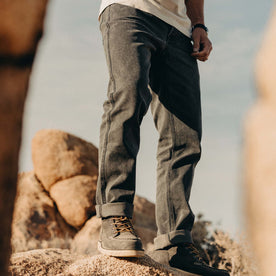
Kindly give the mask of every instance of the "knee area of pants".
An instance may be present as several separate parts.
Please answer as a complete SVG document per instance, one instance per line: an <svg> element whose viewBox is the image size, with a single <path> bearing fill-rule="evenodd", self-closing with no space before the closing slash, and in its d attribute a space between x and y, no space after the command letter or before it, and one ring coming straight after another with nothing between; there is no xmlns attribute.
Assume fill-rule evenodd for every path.
<svg viewBox="0 0 276 276"><path fill-rule="evenodd" d="M149 105L152 99L152 98L147 82L146 82L142 80L140 80L133 82L125 85L125 87L120 90L124 92L125 90L128 99L128 103L131 104L132 103L136 103L136 104L140 102L147 106Z"/></svg>
<svg viewBox="0 0 276 276"><path fill-rule="evenodd" d="M201 156L201 148L200 144L196 143L186 143L176 146L175 145L172 149L171 155L176 157L183 158L191 158L198 162L200 160Z"/></svg>

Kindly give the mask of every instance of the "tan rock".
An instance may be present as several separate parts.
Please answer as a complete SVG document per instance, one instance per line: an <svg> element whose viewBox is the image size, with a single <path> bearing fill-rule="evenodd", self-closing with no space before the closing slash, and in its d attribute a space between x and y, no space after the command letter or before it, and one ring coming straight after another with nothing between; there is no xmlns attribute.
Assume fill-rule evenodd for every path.
<svg viewBox="0 0 276 276"><path fill-rule="evenodd" d="M134 205L133 222L135 226L150 229L156 232L157 228L155 220L155 204L142 197L136 195L134 199Z"/></svg>
<svg viewBox="0 0 276 276"><path fill-rule="evenodd" d="M10 270L13 276L19 276L26 275L31 276L35 276L56 275L63 272L66 267L78 259L80 256L73 255L69 250L63 249L53 248L48 249L43 249L33 250L25 252L16 253L11 256L11 263Z"/></svg>
<svg viewBox="0 0 276 276"><path fill-rule="evenodd" d="M151 230L156 232L157 231L157 227L155 221L156 220L152 218L143 213L143 210L141 210L139 211L134 208L133 218L133 222L135 226L138 226L144 228L151 229Z"/></svg>
<svg viewBox="0 0 276 276"><path fill-rule="evenodd" d="M39 39L41 39L45 12L46 10L47 0L38 1L34 0L23 1L19 0L11 1L0 1L0 16L1 20L0 27L0 107L0 219L1 223L0 232L0 276L8 275L7 269L11 247L10 249L11 226L13 209L16 192L16 187L18 168L18 160L21 138L23 113L30 75Z"/></svg>
<svg viewBox="0 0 276 276"><path fill-rule="evenodd" d="M154 249L153 241L156 236L156 231L149 228L147 228L139 226L134 225L135 229L135 230L141 239L142 243L143 243L143 247L146 252L148 252Z"/></svg>
<svg viewBox="0 0 276 276"><path fill-rule="evenodd" d="M92 217L92 218L88 220L82 228L75 236L72 242L71 247L72 252L79 254L93 255L98 254L97 245L99 239L99 235L101 226L101 219L96 217Z"/></svg>
<svg viewBox="0 0 276 276"><path fill-rule="evenodd" d="M59 130L45 130L38 131L32 141L32 156L35 174L48 192L50 188L55 182L62 180L78 175L88 175L93 176L97 175L98 159L98 151L95 146L75 136Z"/></svg>
<svg viewBox="0 0 276 276"><path fill-rule="evenodd" d="M122 275L127 276L132 275L147 276L151 275L156 276L193 276L193 274L182 272L157 263L147 256L140 258L129 258L125 259L121 258L116 258L102 255L98 255L91 257L73 254L67 250L57 249L46 249L42 250L35 250L14 254L11 259L11 264L10 268L12 275L17 276L27 275L32 276L52 275L63 276L80 276L78 275L86 276L90 275L105 276L115 276Z"/></svg>
<svg viewBox="0 0 276 276"><path fill-rule="evenodd" d="M246 215L248 230L260 269L260 275L265 276L272 276L276 275L276 207L275 201L276 195L276 100L276 79L275 75L276 61L276 5L271 20L263 40L263 44L257 57L256 70L256 80L258 91L258 98L256 103L251 109L246 119L245 140L245 175Z"/></svg>
<svg viewBox="0 0 276 276"><path fill-rule="evenodd" d="M20 174L17 187L17 193L12 228L12 244L13 252L27 251L33 249L53 247L68 248L70 247L70 243L76 232L73 228L66 224L65 222L58 212L53 201L44 190L41 184L37 181L33 172L29 172Z"/></svg>
<svg viewBox="0 0 276 276"><path fill-rule="evenodd" d="M116 276L121 275L128 276L132 275L147 276L192 276L196 274L192 274L178 271L162 265L154 261L150 257L146 256L139 258L119 258L111 257L103 255L96 255L96 256L80 259L73 263L68 266L61 275L70 275L75 276L79 275Z"/></svg>
<svg viewBox="0 0 276 276"><path fill-rule="evenodd" d="M138 235L139 235L143 243L144 248L147 252L153 249L153 243L154 239L156 236L157 232L157 228L155 218L155 204L142 197L138 196L135 196L134 203L133 223Z"/></svg>
<svg viewBox="0 0 276 276"><path fill-rule="evenodd" d="M9 55L18 56L33 53L36 48L39 37L40 38L41 34L46 5L48 1L46 0L37 1L35 0L31 0L24 2L20 0L15 0L11 1L1 1L0 8L0 16L1 20L0 37L5 38L0 46L0 52L4 55L8 56ZM26 12L28 12L28 16L26 18Z"/></svg>
<svg viewBox="0 0 276 276"><path fill-rule="evenodd" d="M274 126L276 121L276 109L271 109L264 105L259 104L254 107L247 118L245 138L246 145L245 150L245 156L246 162L245 166L246 192L246 216L248 224L248 231L252 241L256 258L260 262L261 275L266 276L272 276L276 274L276 252L275 248L276 244L276 207L275 203L276 193L276 130Z"/></svg>
<svg viewBox="0 0 276 276"><path fill-rule="evenodd" d="M96 176L93 177L84 175L80 175L55 183L50 189L50 196L55 202L60 213L67 223L76 228L80 227L93 215L95 215L95 199L97 180Z"/></svg>
<svg viewBox="0 0 276 276"><path fill-rule="evenodd" d="M155 204L151 202L145 198L141 197L136 195L134 199L134 211L137 213L142 213L146 216L150 218L155 221Z"/></svg>

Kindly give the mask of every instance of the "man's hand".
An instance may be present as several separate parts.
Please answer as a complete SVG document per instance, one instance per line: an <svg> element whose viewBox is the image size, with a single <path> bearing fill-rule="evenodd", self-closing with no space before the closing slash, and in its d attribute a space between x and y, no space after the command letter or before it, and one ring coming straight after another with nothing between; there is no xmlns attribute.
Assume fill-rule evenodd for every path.
<svg viewBox="0 0 276 276"><path fill-rule="evenodd" d="M208 37L206 32L204 29L200 28L195 28L193 31L192 35L193 45L193 52L191 55L195 58L201 61L205 62L208 58L212 50L212 44Z"/></svg>
<svg viewBox="0 0 276 276"><path fill-rule="evenodd" d="M207 32L203 29L198 27L193 29L192 38L194 44L192 56L197 59L201 61L205 61L209 59L208 58L212 49L212 45L209 39L208 40ZM191 21L193 27L197 24L201 24L204 25L204 0L185 0L185 2L187 10L187 14Z"/></svg>

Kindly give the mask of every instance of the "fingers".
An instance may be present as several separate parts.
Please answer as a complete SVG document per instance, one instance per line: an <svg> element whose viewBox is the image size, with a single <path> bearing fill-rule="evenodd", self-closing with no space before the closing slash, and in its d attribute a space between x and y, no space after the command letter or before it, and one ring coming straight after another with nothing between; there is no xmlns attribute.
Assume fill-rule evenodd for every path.
<svg viewBox="0 0 276 276"><path fill-rule="evenodd" d="M201 38L197 37L195 39L194 37L193 44L193 51L194 53L198 53L200 49L200 39Z"/></svg>
<svg viewBox="0 0 276 276"><path fill-rule="evenodd" d="M212 44L208 38L208 37L205 31L200 29L195 29L193 33L193 52L191 55L195 58L201 61L205 61L209 59L208 58L212 50Z"/></svg>
<svg viewBox="0 0 276 276"><path fill-rule="evenodd" d="M195 48L195 49L191 55L195 58L201 61L205 61L209 59L208 58L212 50L212 44L210 43L206 43L202 44L202 50L198 51L200 50L197 50L198 48ZM196 49L197 51L195 51Z"/></svg>

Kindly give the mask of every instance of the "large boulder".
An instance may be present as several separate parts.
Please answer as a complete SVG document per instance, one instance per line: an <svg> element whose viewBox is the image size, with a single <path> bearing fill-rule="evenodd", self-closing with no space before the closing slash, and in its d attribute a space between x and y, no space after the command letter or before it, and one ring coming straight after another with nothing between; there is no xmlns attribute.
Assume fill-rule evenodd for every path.
<svg viewBox="0 0 276 276"><path fill-rule="evenodd" d="M155 218L155 204L142 197L138 196L135 196L134 201L134 209L133 220L136 226L142 227L150 229L154 231L158 230L157 229Z"/></svg>
<svg viewBox="0 0 276 276"><path fill-rule="evenodd" d="M79 175L58 182L50 188L50 194L51 198L55 201L58 209L60 213L67 223L74 227L78 229L92 216L95 215L95 199L97 180L97 176L92 177L85 175Z"/></svg>
<svg viewBox="0 0 276 276"><path fill-rule="evenodd" d="M63 276L72 275L70 276L89 275L105 276L132 275L147 276L151 275L156 276L192 276L196 274L187 273L167 267L155 262L147 256L140 258L126 258L128 259L111 257L103 255L98 255L91 257L73 254L67 250L57 249L46 249L42 250L35 250L14 254L11 259L11 263L10 270L14 276L19 276L24 275L35 276L54 275Z"/></svg>
<svg viewBox="0 0 276 276"><path fill-rule="evenodd" d="M138 196L135 196L134 201L134 205L133 222L135 229L137 233L140 237L143 243L144 248L147 252L153 249L153 241L156 236L157 232L157 228L155 218L155 204L142 197Z"/></svg>
<svg viewBox="0 0 276 276"><path fill-rule="evenodd" d="M76 234L71 244L71 248L72 252L79 254L94 255L99 253L97 250L97 244L99 239L99 235L101 227L101 219L94 216L95 217L93 217L87 221L80 231Z"/></svg>
<svg viewBox="0 0 276 276"><path fill-rule="evenodd" d="M276 208L275 200L276 196L276 130L275 126L276 120L276 80L275 76L276 60L276 5L271 20L263 40L263 44L257 57L256 68L256 82L258 90L258 98L255 104L251 108L246 120L245 135L245 176L246 192L246 217L248 225L248 230L256 257L260 266L260 275L265 276L272 276L276 275Z"/></svg>
<svg viewBox="0 0 276 276"><path fill-rule="evenodd" d="M13 252L27 251L32 249L53 247L66 248L70 248L71 241L76 233L76 230L68 225L60 215L53 201L36 178L33 172L19 174L16 201L14 211L12 227L12 240L11 240Z"/></svg>
<svg viewBox="0 0 276 276"><path fill-rule="evenodd" d="M47 0L30 0L26 1L16 0L11 1L0 1L0 16L1 20L0 29L0 111L0 219L1 223L0 232L0 276L8 275L7 269L10 252L10 243L12 216L16 191L16 186L18 170L18 161L22 129L22 123L24 107L32 66L39 40L42 35L44 18L47 4Z"/></svg>
<svg viewBox="0 0 276 276"><path fill-rule="evenodd" d="M98 254L97 247L101 225L101 220L95 216L89 218L88 213L94 214L95 210L95 204L90 200L94 198L95 182L95 178L88 176L77 176L58 182L50 188L50 193L46 192L41 184L37 179L33 172L19 174L18 186L12 231L12 242L13 252L19 252L34 249L54 247L65 248L71 248L73 253L93 255ZM136 195L135 200L134 216L135 218L134 224L136 231L141 238L145 249L150 251L152 248L153 240L156 235L156 229L154 215L154 204ZM71 225L78 226L83 225L77 229L70 226ZM54 204L53 198L58 203ZM80 196L85 194L85 197Z"/></svg>
<svg viewBox="0 0 276 276"><path fill-rule="evenodd" d="M35 174L41 182L47 191L49 191L51 186L57 182L78 175L89 175L93 177L97 175L98 171L98 150L93 144L89 143L84 140L63 131L50 129L51 130L46 129L38 131L32 141L32 156Z"/></svg>

